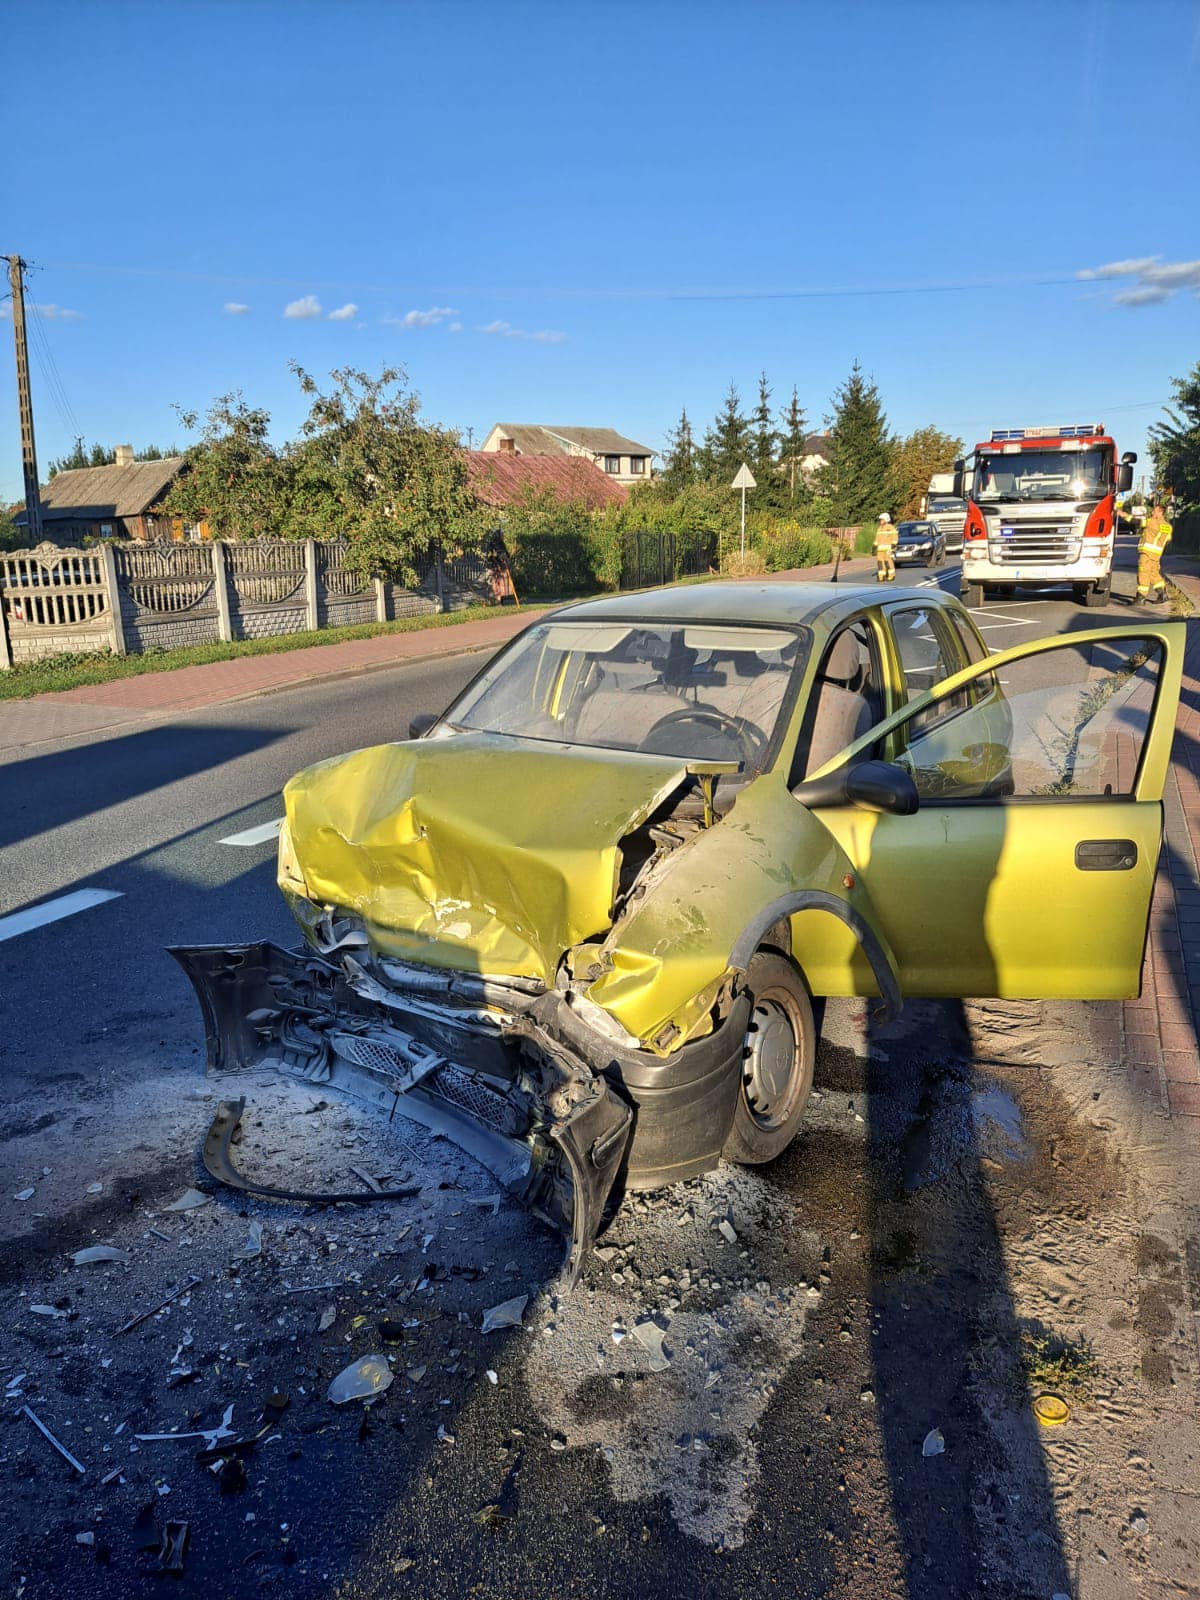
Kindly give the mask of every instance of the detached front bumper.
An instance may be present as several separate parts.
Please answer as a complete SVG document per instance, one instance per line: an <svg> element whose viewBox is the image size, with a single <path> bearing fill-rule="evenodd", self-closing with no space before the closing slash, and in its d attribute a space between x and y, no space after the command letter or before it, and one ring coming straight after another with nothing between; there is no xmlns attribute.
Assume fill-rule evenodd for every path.
<svg viewBox="0 0 1200 1600"><path fill-rule="evenodd" d="M492 1172L503 1187L570 1238L567 1277L574 1283L584 1265L614 1189L657 1187L715 1167L736 1107L749 1000L739 995L714 1031L664 1058L629 1046L603 1014L585 1016L565 993L545 989L536 979L488 979L477 974L387 961L370 964L363 948L332 959L258 943L233 947L203 946L171 950L195 987L205 1022L208 1071L224 1075L267 1065L352 1094L391 1114L397 1110L450 1138Z"/></svg>

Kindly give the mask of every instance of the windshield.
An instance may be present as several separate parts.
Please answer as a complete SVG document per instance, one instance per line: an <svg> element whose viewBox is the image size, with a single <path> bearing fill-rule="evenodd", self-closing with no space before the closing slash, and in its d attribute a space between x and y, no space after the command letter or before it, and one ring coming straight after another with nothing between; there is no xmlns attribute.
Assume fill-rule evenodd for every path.
<svg viewBox="0 0 1200 1600"><path fill-rule="evenodd" d="M977 459L972 497L980 504L1013 501L1073 501L1102 498L1108 492L1110 475L1107 451L1095 449L1086 451L1024 450L1011 454L981 454Z"/></svg>
<svg viewBox="0 0 1200 1600"><path fill-rule="evenodd" d="M966 504L964 500L948 496L931 496L929 502L929 511L930 515L945 513L966 513Z"/></svg>
<svg viewBox="0 0 1200 1600"><path fill-rule="evenodd" d="M898 524L898 538L903 539L930 539L937 531L934 525L927 521L909 521Z"/></svg>
<svg viewBox="0 0 1200 1600"><path fill-rule="evenodd" d="M669 755L696 761L733 761L745 766L760 765L778 720L791 675L807 656L808 630L774 629L710 623L586 622L551 621L531 627L471 686L443 718L442 728L482 731L586 746Z"/></svg>

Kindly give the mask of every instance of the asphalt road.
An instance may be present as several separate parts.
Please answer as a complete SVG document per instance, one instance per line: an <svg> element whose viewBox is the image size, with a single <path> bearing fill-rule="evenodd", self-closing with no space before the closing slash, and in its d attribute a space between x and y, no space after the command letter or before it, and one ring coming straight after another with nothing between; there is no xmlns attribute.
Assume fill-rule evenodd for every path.
<svg viewBox="0 0 1200 1600"><path fill-rule="evenodd" d="M434 1464L438 1449L399 1430L364 1454L349 1441L298 1464L270 1514L304 1528L298 1566L276 1550L261 1559L262 1528L215 1524L190 1587L210 1586L220 1569L222 1594L240 1597L279 1581L296 1595L396 1593L407 1570L424 1593L555 1591L564 1594L725 1594L970 1595L1065 1591L1069 1586L1036 1437L1010 1442L1029 1527L1042 1530L1041 1589L1008 1588L982 1576L999 1556L980 1545L979 1486L992 1470L973 1467L972 1440L986 1456L987 1417L966 1405L954 1481L931 1490L911 1477L928 1421L927 1395L970 1366L985 1295L991 1336L1005 1328L1003 1251L976 1171L963 1179L937 1217L946 1293L930 1287L914 1310L896 1266L870 1274L870 1265L911 1248L894 1206L911 1207L895 1165L931 1098L948 1091L929 1064L971 1061L962 1007L926 1005L879 1039L891 1063L885 1083L867 1060L861 1007L831 1005L822 1069L826 1111L781 1164L775 1179L804 1217L813 1260L774 1260L774 1270L825 1295L808 1317L809 1360L793 1364L765 1397L752 1537L722 1556L683 1533L661 1494L613 1501L600 1455L577 1452L524 1462L520 1525L499 1544L469 1523L456 1473ZM273 884L273 838L229 843L279 817L279 788L298 768L348 749L403 735L416 711L440 709L482 663L476 654L282 692L140 730L40 747L0 765L0 914L78 891L102 891L111 898L0 941L0 1061L7 1107L21 1106L0 1130L4 1184L16 1188L23 1141L62 1101L101 1117L140 1076L187 1094L200 1083L194 998L163 946L271 937L290 943L294 932ZM1083 612L1066 597L1024 595L991 603L975 617L992 648L1129 616L1127 571L1107 612ZM35 1548L44 1584L28 1594L125 1593L121 1574L71 1565L46 1528L25 1543L11 1516L4 1550L16 1582ZM137 1145L139 1172L161 1165L164 1184L195 1177L195 1145L154 1152L133 1127L104 1137ZM14 1285L50 1239L13 1225L0 1279ZM411 1510L403 1549L367 1536L401 1505ZM958 590L956 564L902 578ZM522 1451L520 1432L478 1443L478 1451ZM537 1416L515 1399L508 1424L534 1434ZM869 1125L854 1109L872 1097Z"/></svg>

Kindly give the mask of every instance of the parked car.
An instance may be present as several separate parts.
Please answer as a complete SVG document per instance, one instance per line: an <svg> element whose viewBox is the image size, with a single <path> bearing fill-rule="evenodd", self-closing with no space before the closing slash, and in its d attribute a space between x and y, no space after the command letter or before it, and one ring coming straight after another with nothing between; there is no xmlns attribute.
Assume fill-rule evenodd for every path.
<svg viewBox="0 0 1200 1600"><path fill-rule="evenodd" d="M1144 622L1044 639L991 658L967 611L940 590L722 581L571 605L535 622L494 658L444 713L415 718L408 738L319 763L289 781L279 845L278 882L306 938L297 952L266 943L176 949L202 1000L212 1071L272 1063L327 1088L341 1086L450 1134L572 1239L570 1273L578 1274L613 1190L658 1187L731 1161L769 1162L795 1137L812 1085L820 1002L825 996L878 996L884 1018L896 1015L904 996L1112 998L1137 994L1161 826L1161 801L1179 690L1184 624ZM205 1151L233 1137L228 1106Z"/></svg>
<svg viewBox="0 0 1200 1600"><path fill-rule="evenodd" d="M946 555L946 537L937 524L929 520L903 521L897 525L897 545L895 551L896 564L922 565L928 568L938 568L944 563Z"/></svg>

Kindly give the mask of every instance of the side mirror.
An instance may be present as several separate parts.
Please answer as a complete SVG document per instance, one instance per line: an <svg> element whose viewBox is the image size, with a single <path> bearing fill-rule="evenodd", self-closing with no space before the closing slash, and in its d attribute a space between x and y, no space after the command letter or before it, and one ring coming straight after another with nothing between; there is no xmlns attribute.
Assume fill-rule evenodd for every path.
<svg viewBox="0 0 1200 1600"><path fill-rule="evenodd" d="M954 462L952 491L954 499L964 499L965 461L960 458Z"/></svg>
<svg viewBox="0 0 1200 1600"><path fill-rule="evenodd" d="M1117 493L1127 493L1133 488L1133 463L1122 461L1118 468L1117 479Z"/></svg>
<svg viewBox="0 0 1200 1600"><path fill-rule="evenodd" d="M417 714L411 719L409 729L409 738L414 740L424 737L436 724L440 719L437 714L422 712Z"/></svg>
<svg viewBox="0 0 1200 1600"><path fill-rule="evenodd" d="M911 774L895 764L879 761L866 761L851 768L845 767L823 777L803 782L792 789L793 796L810 809L851 805L868 810L899 815L913 815L919 810L919 794Z"/></svg>

